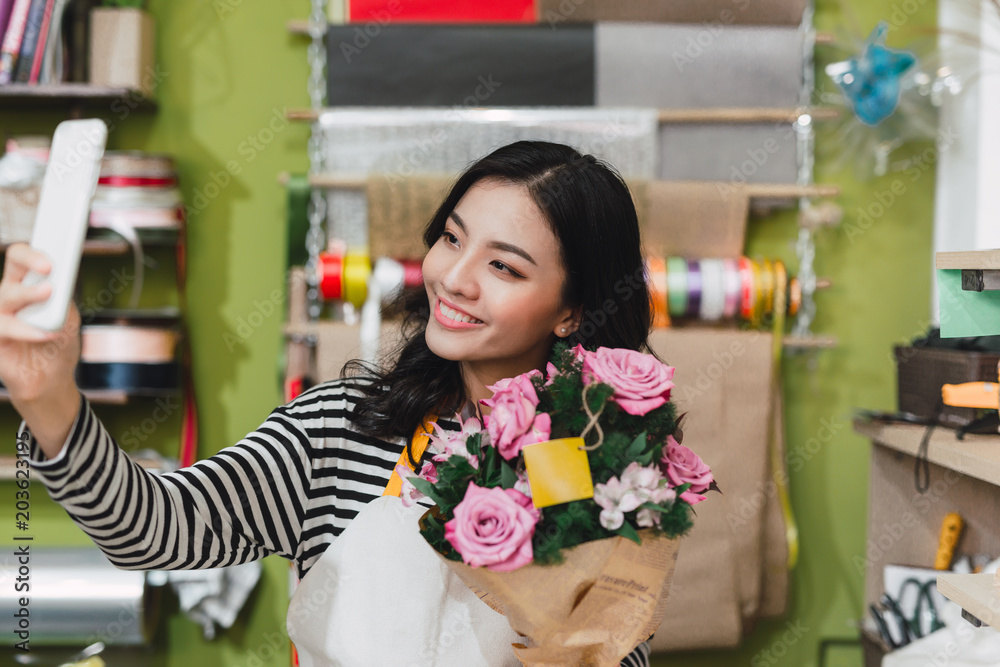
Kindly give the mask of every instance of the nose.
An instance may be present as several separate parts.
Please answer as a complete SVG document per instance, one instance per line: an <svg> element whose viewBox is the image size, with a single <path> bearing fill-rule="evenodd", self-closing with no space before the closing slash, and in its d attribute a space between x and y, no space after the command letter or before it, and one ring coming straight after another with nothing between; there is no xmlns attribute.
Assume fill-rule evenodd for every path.
<svg viewBox="0 0 1000 667"><path fill-rule="evenodd" d="M479 284L472 261L473 258L465 253L454 261L442 274L441 285L450 295L463 297L470 300L478 299L479 289Z"/></svg>

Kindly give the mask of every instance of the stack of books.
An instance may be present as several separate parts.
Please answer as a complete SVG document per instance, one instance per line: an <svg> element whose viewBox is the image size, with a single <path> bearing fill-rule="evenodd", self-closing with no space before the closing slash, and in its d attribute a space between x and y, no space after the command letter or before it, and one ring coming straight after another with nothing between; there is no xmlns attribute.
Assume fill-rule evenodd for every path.
<svg viewBox="0 0 1000 667"><path fill-rule="evenodd" d="M62 30L69 0L0 0L0 85L15 83L30 84L58 83L66 80L64 73L66 47Z"/></svg>

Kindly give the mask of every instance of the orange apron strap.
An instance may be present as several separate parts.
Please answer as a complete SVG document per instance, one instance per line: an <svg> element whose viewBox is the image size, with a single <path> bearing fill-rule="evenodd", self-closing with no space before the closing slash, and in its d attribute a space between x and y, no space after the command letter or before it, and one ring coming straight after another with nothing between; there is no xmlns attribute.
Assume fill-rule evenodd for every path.
<svg viewBox="0 0 1000 667"><path fill-rule="evenodd" d="M432 415L425 419L423 423L416 429L410 443L414 459L420 460L429 442L429 436L432 422L436 421L437 417ZM387 496L400 496L402 480L394 470L382 495ZM404 447L396 464L405 466L410 469L415 470Z"/></svg>

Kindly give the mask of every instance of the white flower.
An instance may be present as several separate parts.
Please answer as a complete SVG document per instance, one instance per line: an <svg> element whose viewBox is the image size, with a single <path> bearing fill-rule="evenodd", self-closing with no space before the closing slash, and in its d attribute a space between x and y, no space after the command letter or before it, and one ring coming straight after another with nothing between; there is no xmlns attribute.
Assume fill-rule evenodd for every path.
<svg viewBox="0 0 1000 667"><path fill-rule="evenodd" d="M600 524L608 530L616 530L622 526L624 519L624 513L635 510L644 502L636 493L634 489L627 485L617 478L613 477L605 484L596 484L594 488L594 501L603 508L600 517Z"/></svg>
<svg viewBox="0 0 1000 667"><path fill-rule="evenodd" d="M660 525L660 513L649 509L643 508L638 511L636 516L638 527L647 528Z"/></svg>
<svg viewBox="0 0 1000 667"><path fill-rule="evenodd" d="M418 499L426 497L411 483L411 478L416 477L416 473L406 466L398 463L395 467L395 471L399 476L401 480L401 489L400 498L404 507L412 507Z"/></svg>
<svg viewBox="0 0 1000 667"><path fill-rule="evenodd" d="M529 481L525 472L519 472L517 481L514 485L513 488L530 498L532 497L530 485Z"/></svg>
<svg viewBox="0 0 1000 667"><path fill-rule="evenodd" d="M454 455L458 455L467 459L474 469L479 469L479 459L468 451L466 440L477 433L482 433L484 438L486 434L482 428L481 422L476 418L470 418L463 422L460 415L456 413L456 420L461 426L461 430L457 432L443 429L436 422L432 423L433 433L429 433L429 447L438 454L433 457L435 461L442 462Z"/></svg>

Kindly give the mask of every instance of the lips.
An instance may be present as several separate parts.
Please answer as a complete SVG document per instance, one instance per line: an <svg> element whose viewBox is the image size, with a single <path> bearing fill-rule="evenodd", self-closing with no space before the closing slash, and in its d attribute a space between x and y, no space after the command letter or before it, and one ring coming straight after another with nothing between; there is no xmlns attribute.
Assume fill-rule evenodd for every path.
<svg viewBox="0 0 1000 667"><path fill-rule="evenodd" d="M453 307L438 298L435 310L435 317L445 325L461 327L469 327L483 324L483 321L478 319L463 311Z"/></svg>

